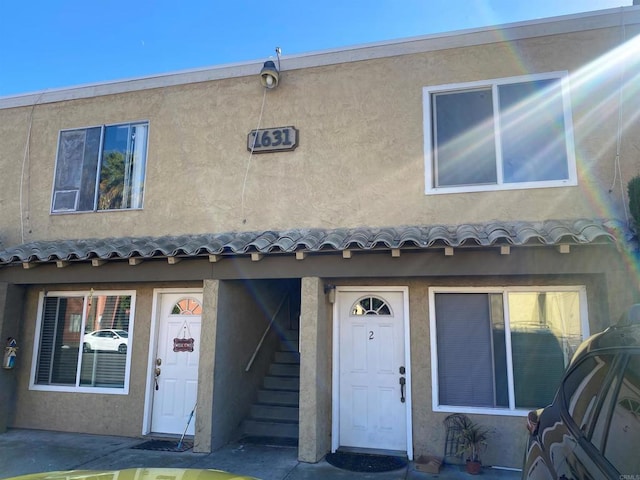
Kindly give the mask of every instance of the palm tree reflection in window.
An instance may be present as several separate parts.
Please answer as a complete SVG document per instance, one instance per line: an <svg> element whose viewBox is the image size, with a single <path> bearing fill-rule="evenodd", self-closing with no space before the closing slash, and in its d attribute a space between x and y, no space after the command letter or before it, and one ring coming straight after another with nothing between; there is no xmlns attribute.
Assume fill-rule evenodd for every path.
<svg viewBox="0 0 640 480"><path fill-rule="evenodd" d="M125 191L125 178L124 155L120 152L113 151L106 153L102 166L100 180L98 210L116 209L125 208L124 199L126 198Z"/></svg>

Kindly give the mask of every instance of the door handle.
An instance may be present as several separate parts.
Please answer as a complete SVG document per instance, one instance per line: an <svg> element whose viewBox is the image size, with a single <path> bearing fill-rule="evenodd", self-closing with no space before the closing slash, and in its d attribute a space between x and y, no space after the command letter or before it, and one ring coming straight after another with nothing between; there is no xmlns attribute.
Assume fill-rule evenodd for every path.
<svg viewBox="0 0 640 480"><path fill-rule="evenodd" d="M401 389L401 402L404 403L405 403L405 399L404 390L406 382L406 381L405 377L401 377L399 378L399 382Z"/></svg>
<svg viewBox="0 0 640 480"><path fill-rule="evenodd" d="M154 378L155 386L155 390L158 390L159 388L158 381L158 377L159 377L161 373L161 369L158 367L156 367L154 371Z"/></svg>

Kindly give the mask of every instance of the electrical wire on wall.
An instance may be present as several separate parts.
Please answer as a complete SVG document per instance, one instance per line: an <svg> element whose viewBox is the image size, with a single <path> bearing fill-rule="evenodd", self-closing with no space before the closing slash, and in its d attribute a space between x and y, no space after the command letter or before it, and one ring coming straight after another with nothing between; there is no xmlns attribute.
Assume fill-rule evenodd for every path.
<svg viewBox="0 0 640 480"><path fill-rule="evenodd" d="M608 192L612 193L616 186L616 182L618 182L621 190L621 200L623 211L625 218L625 223L629 228L630 222L627 199L625 193L625 183L622 174L620 162L622 138L622 119L623 95L626 73L625 63L620 61L621 67L620 78L618 92L618 114L616 130L616 150L614 160L614 171L612 183ZM621 45L626 44L626 30L624 22L624 10L622 10L621 17L622 40Z"/></svg>
<svg viewBox="0 0 640 480"><path fill-rule="evenodd" d="M241 197L241 211L242 223L246 224L247 220L245 216L245 194L248 177L255 146L255 140L252 142L243 182ZM263 90L263 98L257 125L255 130L257 132L260 128L266 100L266 94L268 89L276 85L277 85L277 80L273 86L265 87ZM281 51L280 47L276 47L275 50L277 56L278 66L277 70L280 71L280 59ZM277 78L277 71L276 76Z"/></svg>
<svg viewBox="0 0 640 480"><path fill-rule="evenodd" d="M25 217L23 200L25 176L27 168L30 164L29 160L30 154L30 143L34 112L36 105L38 105L46 91L47 90L41 92L32 105L29 116L28 125L27 136L25 144L20 181L19 194L19 207L21 231L21 243L25 243ZM28 196L30 192L30 174L28 177L27 194ZM27 214L27 219L29 218L29 214Z"/></svg>
<svg viewBox="0 0 640 480"><path fill-rule="evenodd" d="M251 143L251 147L248 159L243 182L241 197L241 211L242 223L246 225L245 210L245 193L248 176L250 168L255 145L255 141ZM265 87L263 90L263 95L262 104L256 128L256 132L260 127L263 114L266 97L267 90Z"/></svg>

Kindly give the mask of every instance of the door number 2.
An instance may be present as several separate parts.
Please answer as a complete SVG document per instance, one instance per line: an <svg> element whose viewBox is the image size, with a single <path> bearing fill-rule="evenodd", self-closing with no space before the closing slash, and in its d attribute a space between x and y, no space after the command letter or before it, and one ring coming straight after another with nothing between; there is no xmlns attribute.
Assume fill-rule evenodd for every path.
<svg viewBox="0 0 640 480"><path fill-rule="evenodd" d="M369 340L373 340L374 338L374 333L373 331L369 331L369 335L368 336Z"/></svg>

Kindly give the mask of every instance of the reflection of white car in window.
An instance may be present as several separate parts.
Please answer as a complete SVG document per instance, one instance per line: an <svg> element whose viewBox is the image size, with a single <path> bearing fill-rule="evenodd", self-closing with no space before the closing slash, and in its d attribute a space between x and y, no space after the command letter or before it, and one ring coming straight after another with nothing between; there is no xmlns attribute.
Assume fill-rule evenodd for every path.
<svg viewBox="0 0 640 480"><path fill-rule="evenodd" d="M83 352L90 352L95 350L102 351L116 351L123 354L127 352L128 342L128 332L123 330L105 329L107 330L98 330L84 334Z"/></svg>

